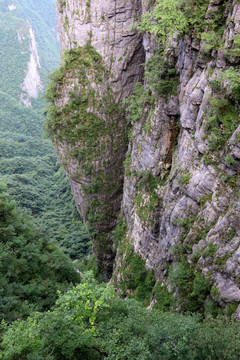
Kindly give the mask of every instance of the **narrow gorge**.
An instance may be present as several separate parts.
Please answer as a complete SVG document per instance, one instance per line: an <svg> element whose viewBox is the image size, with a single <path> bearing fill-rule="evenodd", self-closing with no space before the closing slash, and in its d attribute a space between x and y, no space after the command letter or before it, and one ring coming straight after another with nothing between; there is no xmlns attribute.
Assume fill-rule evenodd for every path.
<svg viewBox="0 0 240 360"><path fill-rule="evenodd" d="M164 309L176 308L182 311L198 311L214 314L221 312L232 315L240 321L240 176L239 172L240 148L239 104L240 98L240 5L237 1L201 0L197 4L193 1L100 0L58 0L57 5L59 35L62 52L62 64L52 75L46 94L48 102L48 116L45 126L52 139L58 157L69 179L76 205L92 238L99 268L124 296L128 294L153 307Z"/></svg>

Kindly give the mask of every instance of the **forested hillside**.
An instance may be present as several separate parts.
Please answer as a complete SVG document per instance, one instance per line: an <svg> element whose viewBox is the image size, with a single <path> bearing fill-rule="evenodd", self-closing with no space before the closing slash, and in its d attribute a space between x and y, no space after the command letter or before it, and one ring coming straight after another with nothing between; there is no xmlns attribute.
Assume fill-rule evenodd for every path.
<svg viewBox="0 0 240 360"><path fill-rule="evenodd" d="M0 173L1 179L7 186L8 191L22 208L27 209L34 217L36 222L42 229L49 239L56 240L62 245L73 259L83 257L90 251L90 243L80 217L76 211L68 183L62 169L59 166L50 141L43 137L42 123L43 119L42 110L44 106L43 97L43 91L47 81L47 75L59 63L59 45L57 40L55 7L51 0L32 1L22 0L6 1L0 0L0 30L1 34L0 41Z"/></svg>
<svg viewBox="0 0 240 360"><path fill-rule="evenodd" d="M31 314L33 310L38 311L48 310L54 303L57 297L57 291L61 290L65 291L73 284L79 282L79 275L74 269L73 265L69 258L53 243L42 233L27 214L16 206L15 201L7 194L4 186L0 183L0 247L1 251L0 258L0 321L4 319L5 321L10 322L17 319L21 319Z"/></svg>
<svg viewBox="0 0 240 360"><path fill-rule="evenodd" d="M49 140L42 137L42 95L45 88L47 72L58 64L54 10L50 0L0 0L0 61L0 321L0 360L176 360L240 360L240 251L239 194L240 128L239 121L240 5L238 1L206 0L57 0L58 29L62 52L61 64L51 75L45 95L47 101L45 126L70 182L75 201L92 238L97 261L92 257L78 263L72 259L85 259L91 247L81 220L75 209L67 180L55 157ZM56 241L64 248L70 258L61 250ZM109 283L99 283L103 277Z"/></svg>

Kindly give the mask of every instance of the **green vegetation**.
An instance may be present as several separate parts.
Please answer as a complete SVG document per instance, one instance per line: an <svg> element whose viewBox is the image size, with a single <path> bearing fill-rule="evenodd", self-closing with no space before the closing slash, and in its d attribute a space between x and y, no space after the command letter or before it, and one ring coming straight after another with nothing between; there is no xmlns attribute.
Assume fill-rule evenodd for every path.
<svg viewBox="0 0 240 360"><path fill-rule="evenodd" d="M144 113L147 105L152 103L152 98L147 90L145 90L144 85L140 83L136 83L135 89L133 94L128 97L128 98L124 100L123 104L126 106L127 104L127 108L126 110L128 119L130 120L132 124L136 121L140 120Z"/></svg>
<svg viewBox="0 0 240 360"><path fill-rule="evenodd" d="M133 252L133 248L127 252L125 260L127 265L126 264L126 268L122 269L121 273L124 279L122 283L120 282L119 286L124 292L128 294L128 298L133 298L137 300L142 302L145 306L149 305L152 294L152 291L156 281L154 271L152 270L147 270L145 266L145 261L138 255Z"/></svg>
<svg viewBox="0 0 240 360"><path fill-rule="evenodd" d="M59 48L53 30L55 26L55 16L51 1L31 2L24 0L15 0L16 9L9 12L8 5L13 2L0 1L1 36L0 65L0 176L2 181L7 184L8 195L2 185L0 191L0 240L1 256L0 266L1 282L0 319L4 321L0 329L1 337L5 326L16 320L18 324L35 312L47 312L54 304L60 291L64 292L71 288L79 282L80 278L71 261L58 246L57 242L61 244L65 251L73 259L85 258L90 251L89 237L76 210L67 179L58 163L50 141L42 138L42 124L43 120L40 114L43 104L42 99L31 99L32 107L28 108L20 103L20 98L23 91L21 87L24 79L30 57L29 22L33 28L36 39L41 65L39 70L42 82L45 83L47 72L57 65ZM0 350L0 359L5 357Z"/></svg>
<svg viewBox="0 0 240 360"><path fill-rule="evenodd" d="M191 178L191 174L187 171L183 169L179 169L180 174L177 179L180 184L182 185L187 184L185 185L189 184Z"/></svg>
<svg viewBox="0 0 240 360"><path fill-rule="evenodd" d="M175 67L168 62L164 60L165 55L162 46L155 51L155 53L150 58L145 65L145 78L147 82L147 86L148 90L146 90L144 85L140 83L136 83L134 93L124 100L123 105L126 106L126 111L128 120L133 124L135 122L139 120L145 115L150 112L149 109L151 109L159 96L163 96L168 97L169 95L176 94L179 81L176 71ZM144 128L147 129L147 124Z"/></svg>
<svg viewBox="0 0 240 360"><path fill-rule="evenodd" d="M25 77L25 72L27 69L27 64L30 59L30 48L29 21L32 26L38 47L38 52L41 62L40 74L43 82L45 82L48 72L54 68L59 58L59 46L56 35L53 30L56 26L56 21L53 7L51 1L47 0L43 0L40 2L31 2L30 5L28 0L15 0L16 9L9 12L8 5L12 3L0 0L0 26L1 30L0 49L0 62L1 66L0 77L0 91L9 96L9 100L12 101L12 98L18 98L20 101L21 85Z"/></svg>
<svg viewBox="0 0 240 360"><path fill-rule="evenodd" d="M63 9L66 5L67 0L58 0L58 4L60 5L60 11L62 14L63 10Z"/></svg>
<svg viewBox="0 0 240 360"><path fill-rule="evenodd" d="M35 222L50 239L55 240L64 248L66 252L73 259L80 259L88 254L91 248L89 237L85 229L82 221L75 207L68 181L62 170L57 162L50 142L21 135L12 135L7 136L4 134L2 138L2 146L0 146L0 153L2 157L0 164L1 179L6 183L9 192L21 207L34 215Z"/></svg>
<svg viewBox="0 0 240 360"><path fill-rule="evenodd" d="M146 306L148 306L150 302L153 293L153 289L156 282L154 271L146 268L145 260L139 255L134 252L134 250L127 237L127 229L125 221L120 217L118 224L116 228L113 232L113 239L114 243L118 250L120 257L124 257L124 265L122 266L120 261L118 265L117 272L119 278L114 277L114 281L118 289L120 289L121 293L129 298L133 298L141 302Z"/></svg>
<svg viewBox="0 0 240 360"><path fill-rule="evenodd" d="M50 1L46 0L30 3L26 0L15 0L16 10L9 11L7 2L0 1L1 36L0 43L0 101L1 105L0 116L0 176L2 181L7 184L8 192L12 195L19 205L33 215L35 223L39 226L49 239L58 241L72 259L84 258L91 250L91 244L81 219L75 207L69 184L57 161L53 148L49 140L43 139L42 132L43 119L41 113L43 102L41 98L31 100L33 106L29 108L20 104L20 95L24 92L21 88L30 56L29 21L33 28L37 43L37 47L41 63L40 73L42 82L46 82L46 75L48 71L55 67L59 58L59 46L52 29L56 26L55 12Z"/></svg>
<svg viewBox="0 0 240 360"><path fill-rule="evenodd" d="M229 165L233 165L236 164L236 160L233 158L234 157L228 154L224 159L225 163Z"/></svg>
<svg viewBox="0 0 240 360"><path fill-rule="evenodd" d="M46 0L42 0L39 2L30 2L27 0L15 0L14 2L16 5L17 9L12 13L14 17L16 16L21 18L25 20L25 22L30 21L32 27L35 35L38 48L38 53L40 58L41 66L39 70L42 79L45 84L46 82L48 73L54 69L59 61L60 56L59 55L60 48L59 43L57 39L56 22L56 10L52 1Z"/></svg>
<svg viewBox="0 0 240 360"><path fill-rule="evenodd" d="M231 136L236 129L239 123L239 108L238 101L239 101L240 79L238 69L230 68L220 73L218 79L211 82L211 87L216 94L212 95L209 100L209 109L206 115L207 119L206 130L208 132L209 144L209 151L219 151L224 147ZM231 158L228 154L226 157L226 162L232 163Z"/></svg>
<svg viewBox="0 0 240 360"><path fill-rule="evenodd" d="M62 66L53 73L50 77L50 82L46 91L46 99L49 104L46 109L47 115L47 119L45 123L45 127L50 136L54 137L58 131L57 136L59 140L63 139L72 145L81 139L84 144L86 142L84 153L82 147L79 155L75 149L73 156L86 165L96 156L96 148L99 142L99 139L107 135L110 130L105 127L104 115L110 116L119 114L118 106L112 101L111 90L108 88L105 96L101 101L100 96L90 85L90 80L87 76L95 78L91 79L98 84L104 81L105 76L107 75L100 56L89 41L84 47L78 47L66 51ZM61 86L64 82L65 87L71 83L71 78L67 84L65 78L70 70L71 76L79 80L78 86L73 89L69 90L69 100L65 106L59 108L55 105L55 101L61 96ZM103 118L96 114L102 112L102 107L104 109ZM88 110L92 107L92 111Z"/></svg>
<svg viewBox="0 0 240 360"><path fill-rule="evenodd" d="M239 36L235 35L233 42L234 50L225 53L222 40L227 12L226 7L230 5L225 2L218 3L214 10L209 10L207 16L206 15L210 0L195 1L189 0L180 1L176 0L159 0L149 2L150 12L143 14L140 24L135 25L139 31L153 33L157 36L151 38L156 42L156 50L145 65L145 74L144 81L145 87L138 83L134 94L126 101L129 118L132 123L144 117L144 112L151 115L151 110L156 99L167 97L176 94L179 81L175 68L176 61L173 42L176 39L192 33L197 44L201 44L201 50L206 59L217 54L217 50L221 49L229 60L228 56L238 56L239 50ZM218 313L216 304L211 297L211 285L196 266L200 256L213 258L217 250L217 246L213 244L204 249L202 255L200 250L192 255L192 247L201 239L206 239L209 230L214 226L214 221L206 227L201 221L196 225L197 216L176 220L183 229L180 236L181 243L173 247L173 256L177 267L169 266L169 281L179 300L178 304L182 311L192 311L211 312L216 315ZM239 125L240 80L238 67L231 67L219 73L217 79L211 81L212 94L209 98L209 106L205 115L207 120L205 138L208 139L209 150L204 156L204 161L212 165L217 164L211 158L211 152L218 156L221 151L225 164L233 167L237 170L237 161L229 151L229 140L233 133ZM148 174L144 174L136 184L136 193L134 204L137 214L144 225L151 226L151 216L161 204L156 191L157 187L144 186L148 183ZM156 298L162 298L163 304L155 305L163 309L170 308L174 302L165 285L156 284ZM191 179L191 173L181 168L177 180L181 186L187 186ZM140 175L130 168L131 158L130 152L125 160L126 174L133 179L137 180ZM221 180L233 187L239 181L239 175L233 176L222 172ZM215 262L221 269L231 255L219 258ZM199 201L201 207L212 198L212 193L203 196ZM143 126L143 131L151 128L150 121ZM187 259L191 253L192 264L188 263ZM229 230L225 235L226 239L232 235Z"/></svg>
<svg viewBox="0 0 240 360"><path fill-rule="evenodd" d="M206 298L210 293L210 286L206 278L201 273L196 271L194 266L192 266L188 263L184 257L182 257L181 261L173 265L170 270L169 275L169 280L170 284L176 288L178 293L177 300L178 305L180 305L182 311L188 311L193 312L200 311L200 312L204 310L204 305Z"/></svg>
<svg viewBox="0 0 240 360"><path fill-rule="evenodd" d="M236 34L234 37L233 42L233 48L229 50L229 53L227 53L231 56L234 56L239 57L240 55L240 34Z"/></svg>
<svg viewBox="0 0 240 360"><path fill-rule="evenodd" d="M175 0L158 0L154 9L150 12L145 13L142 17L141 23L137 26L140 31L148 31L151 33L156 33L163 42L168 41L172 38L175 32L182 33L185 29L187 25L187 20L179 5L179 2Z"/></svg>
<svg viewBox="0 0 240 360"><path fill-rule="evenodd" d="M78 162L79 167L90 180L82 189L90 198L88 211L85 215L88 220L88 230L97 241L94 248L107 254L111 235L120 255L115 281L122 296L130 299L120 299L111 286L98 283L90 272L81 275L81 283L73 287L80 279L77 269L56 244L56 240L73 259L83 259L79 268L94 268L95 276L99 276L94 255L87 263L86 256L90 251L89 239L73 203L68 182L55 157L49 141L41 138L41 120L37 113L41 102L35 101L31 110L22 107L16 99L19 94L20 74L24 72L25 65L13 74L18 80L18 87L8 91L6 83L0 90L0 99L3 103L0 114L0 174L14 198L24 211L20 210L1 187L0 192L0 254L1 294L0 306L1 328L0 360L90 360L107 358L111 360L219 360L225 359L238 360L240 351L240 324L226 319L236 311L237 303L233 302L226 307L225 318L216 317L220 312L215 302L220 296L219 290L201 272L196 263L200 256L214 258L218 247L211 242L207 247L192 254L192 245L205 237L213 223L206 227L199 222L196 228L197 216L175 220L183 228L180 237L181 243L173 247L174 263L165 268L168 273L168 287L156 279L154 271L146 268L144 260L134 251L127 233L127 223L122 217L112 234L104 233L100 226L114 221L111 204L105 204L98 195L103 193L111 196L114 192L117 180L121 184L122 164L123 160L120 156L115 162L115 172L107 173L94 167L109 146L113 153L126 146L128 129L122 127L123 108L114 102L111 89L106 86L104 97L100 96L106 80L111 75L106 71L101 57L89 42L85 46L66 51L62 66L51 75L46 95L48 103L45 127L54 142L63 141L69 145L69 152L64 160L66 171L73 160ZM165 46L175 33L182 35L189 29L205 42L205 52L216 50L221 46L222 24L224 5L208 20L204 19L208 1L176 0L157 0L156 5L151 13L145 15L139 29L157 33L161 46L146 64L145 73L148 92L141 83L136 84L135 92L124 102L129 120L132 124L142 118L152 107L157 96L166 97L177 93L178 79L173 60L167 64ZM208 123L206 127L211 151L221 151L238 125L238 108L240 81L237 69L228 68L212 84L213 96L209 99ZM136 188L135 207L142 224L154 225L154 217L159 216L161 201L158 189L164 183L160 176L154 177L150 171L137 172L130 169L131 157L129 152L124 163L127 175L134 175ZM179 169L178 183L184 187L190 182L191 176L185 169ZM231 253L212 261L217 267L223 268ZM225 240L230 241L236 234L236 228L225 228ZM224 160L227 165L234 166L236 162L231 154L224 153ZM183 313L197 312L201 315L183 315L165 312L177 308ZM199 202L202 207L213 197L211 193L202 197ZM69 99L66 104L58 107L64 89ZM21 50L27 56L28 44L23 42ZM103 168L107 168L109 159L105 156ZM239 40L237 35L233 42L237 49ZM66 5L66 0L58 0L61 7ZM73 176L76 181L80 175L77 171ZM91 3L87 0L86 5L88 11ZM152 311L145 309L151 303ZM209 155L205 154L206 161L210 161ZM6 5L0 0L0 7ZM145 131L150 128L145 123ZM209 31L204 33L207 24Z"/></svg>
<svg viewBox="0 0 240 360"><path fill-rule="evenodd" d="M206 202L211 200L212 199L212 195L214 194L210 193L205 195L199 200L200 204L200 205L204 205Z"/></svg>
<svg viewBox="0 0 240 360"><path fill-rule="evenodd" d="M195 248L193 252L193 245L198 243L202 239L206 239L208 232L216 223L216 221L214 221L207 226L204 223L203 219L199 219L198 216L193 216L180 219L176 218L175 221L183 229L180 235L180 242L173 246L172 252L174 261L175 262L168 267L168 279L167 283L171 285L172 292L176 295L175 300L182 312L197 312L202 314L205 316L216 316L223 311L221 309L212 297L212 289L210 281L210 278L201 272L201 267L198 266L198 261L200 257L206 258L213 263L220 264L225 262L225 259L219 261L219 263L215 261L215 255L218 249L217 245L210 243L203 249ZM211 197L208 193L200 202L200 205L204 205ZM229 236L235 233L227 229L226 232ZM166 297L167 294L162 294Z"/></svg>
<svg viewBox="0 0 240 360"><path fill-rule="evenodd" d="M119 220L118 218L118 223L116 227L113 232L113 241L116 247L121 244L123 240L124 240L126 236L127 226L126 221L124 221L121 217Z"/></svg>
<svg viewBox="0 0 240 360"><path fill-rule="evenodd" d="M221 34L217 33L213 30L208 32L203 32L201 35L201 39L205 42L203 46L205 51L210 51L213 49L217 49L220 47L221 43L222 32Z"/></svg>
<svg viewBox="0 0 240 360"><path fill-rule="evenodd" d="M176 218L175 221L178 225L184 228L184 229L181 234L180 240L183 242L186 238L189 232L193 226L195 221L196 221L196 217L194 216L192 217L185 217L180 219ZM182 244L181 245L182 247Z"/></svg>
<svg viewBox="0 0 240 360"><path fill-rule="evenodd" d="M156 301L154 304L153 308L156 309L163 311L165 311L174 310L176 306L176 298L169 290L168 292L167 286L159 281L154 287L152 292L154 301Z"/></svg>
<svg viewBox="0 0 240 360"><path fill-rule="evenodd" d="M233 101L238 102L240 99L239 91L240 89L240 75L238 69L238 68L231 67L226 70L221 72L220 71L218 82L219 80L219 91L221 86L223 93L226 94L226 92L230 90L232 92L227 96Z"/></svg>
<svg viewBox="0 0 240 360"><path fill-rule="evenodd" d="M30 43L28 27L27 27L23 19L13 17L11 13L6 11L7 12L0 12L0 30L2 35L0 42L0 62L1 66L0 79L0 85L1 95L8 94L10 98L19 96L21 90L20 86L24 79L27 68L27 63L30 58ZM23 41L18 41L17 32L18 32Z"/></svg>
<svg viewBox="0 0 240 360"><path fill-rule="evenodd" d="M144 199L140 192L137 194L135 198L134 202L137 206L138 207L136 212L139 217L143 223L147 222L150 224L152 223L151 218L151 217L159 206L161 205L161 200L155 191L154 189L150 194L147 194L147 197L148 198Z"/></svg>
<svg viewBox="0 0 240 360"><path fill-rule="evenodd" d="M214 257L216 253L218 248L216 244L215 246L213 243L210 243L204 251L203 254L204 259L205 257L209 257L214 258Z"/></svg>
<svg viewBox="0 0 240 360"><path fill-rule="evenodd" d="M152 224L152 218L157 210L161 207L161 199L157 192L158 186L163 185L164 181L159 177L155 177L148 171L141 171L140 173L136 173L137 178L138 182L137 181L136 188L137 192L133 203L137 206L137 214L140 218L143 223L147 222L148 224Z"/></svg>
<svg viewBox="0 0 240 360"><path fill-rule="evenodd" d="M84 175L88 177L89 182L82 186L84 193L89 195L88 208L85 215L88 231L94 240L96 254L111 250L109 244L111 240L108 233L103 233L102 228L106 228L107 224L113 216L111 201L105 201L122 185L123 155L119 157L119 149L126 149L127 141L127 126L123 125L123 111L121 106L115 102L111 88L107 84L107 78L111 75L104 66L103 60L89 40L83 47L76 47L65 52L62 64L50 77L50 82L46 91L46 98L48 105L46 109L47 118L44 126L54 142L62 141L69 145L63 164L67 171L74 160L78 162L79 173L71 174L72 178L77 181ZM67 103L60 107L57 106L58 102L62 98L63 84L68 96ZM109 172L109 165L114 157L114 166ZM72 84L73 79L77 82L73 89ZM97 163L102 164L99 169L96 165Z"/></svg>
<svg viewBox="0 0 240 360"><path fill-rule="evenodd" d="M52 310L45 313L34 313L26 320L18 320L10 326L2 325L4 331L1 346L1 358L5 360L31 360L35 359L42 360L48 358L52 360L91 360L107 358L111 360L159 360L220 360L224 358L234 360L238 360L240 349L240 323L225 320L220 318L216 320L207 320L200 322L197 316L186 316L154 310L150 311L145 309L135 300L122 300L115 298L111 287L96 283L90 274L86 274L83 282L75 288L60 296Z"/></svg>
<svg viewBox="0 0 240 360"><path fill-rule="evenodd" d="M142 17L140 24L136 25L141 32L146 31L156 34L161 44L165 46L175 35L183 35L187 33L193 33L196 38L206 40L205 50L211 50L219 45L220 40L223 33L223 29L222 25L225 14L226 3L219 4L217 11L216 10L206 18L205 15L209 4L209 0L201 0L196 3L194 0L185 0L181 1L177 0L157 0L155 5L152 11L145 13ZM207 25L208 29L208 32L203 32ZM238 40L236 37L236 44Z"/></svg>
<svg viewBox="0 0 240 360"><path fill-rule="evenodd" d="M16 207L15 203L5 191L1 184L0 193L0 246L1 250L0 261L1 294L0 309L0 319L5 319L7 322L24 318L33 311L43 311L49 309L55 302L57 295L57 290L66 290L69 286L70 282L75 283L79 281L79 276L75 271L71 262L62 252L55 243L49 242L34 224L29 216Z"/></svg>
<svg viewBox="0 0 240 360"><path fill-rule="evenodd" d="M179 79L176 73L176 69L174 65L165 60L165 55L163 50L161 47L156 50L154 55L148 60L145 66L145 77L147 81L147 85L153 94L153 98L161 95L165 96L177 94L177 88L179 84Z"/></svg>

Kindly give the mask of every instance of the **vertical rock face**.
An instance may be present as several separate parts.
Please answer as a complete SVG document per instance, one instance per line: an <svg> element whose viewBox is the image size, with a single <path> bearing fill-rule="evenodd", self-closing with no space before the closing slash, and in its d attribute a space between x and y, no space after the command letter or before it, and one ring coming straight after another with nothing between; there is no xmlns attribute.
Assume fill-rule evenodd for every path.
<svg viewBox="0 0 240 360"><path fill-rule="evenodd" d="M116 217L121 205L122 221L124 225L118 226L118 245L113 278L117 285L132 292L137 289L136 282L132 281L132 288L121 284L129 284L135 268L132 261L127 265L131 250L145 260L147 269L153 269L157 279L158 293L162 293L165 286L178 297L177 304L183 309L194 311L201 307L210 308L216 303L235 310L240 302L239 278L240 274L239 257L240 246L239 193L240 130L239 123L239 76L237 72L239 63L240 5L233 1L225 8L225 2L211 0L202 4L205 14L202 19L205 28L184 36L174 37L164 50L159 49L154 37L145 33L143 37L130 27L146 9L144 1L88 1L61 0L58 4L58 25L62 50L69 48L55 90L54 104L57 108L57 121L52 127L52 136L59 156L69 177L78 208L88 225L93 237L99 264L104 270L107 278L111 275L113 259L111 231L116 225ZM132 93L136 82L142 79L142 64L145 56L149 60L149 72L156 73L145 78L140 108L132 130L131 141L127 139L127 122L119 102ZM208 28L216 19L217 39ZM78 100L87 96L86 104L80 106ZM124 176L123 162L128 145ZM163 54L153 54L157 48ZM189 286L182 287L182 280ZM74 108L69 107L70 102L75 104ZM152 86L153 79L159 83ZM92 133L94 141L90 141Z"/></svg>
<svg viewBox="0 0 240 360"><path fill-rule="evenodd" d="M134 22L138 20L141 15L141 0L124 0L116 1L106 0L102 1L98 0L92 0L88 1L66 0L64 4L58 3L58 30L62 50L78 46L84 46L91 38L91 44L101 56L104 62L104 66L111 72L111 77L108 81L118 101L132 93L136 81L140 79L142 75L142 68L141 66L145 59L142 44L142 36L135 30L131 29Z"/></svg>
<svg viewBox="0 0 240 360"><path fill-rule="evenodd" d="M231 87L230 72L235 73L237 82L239 82L239 53L234 39L239 36L239 4L234 2L226 10L220 10L222 4L219 0L210 2L204 19L211 19L222 11L224 31L221 40L222 47L217 51L207 42L202 40L197 43L195 37L187 35L184 38L172 41L164 55L170 67L176 67L179 84L176 94L158 95L153 107L149 106L148 110L134 126L133 139L129 146L129 163L125 178L122 210L127 223L126 239L140 256L145 259L147 268L154 269L159 284L166 284L177 296L178 305L183 309L197 310L200 306L210 307L216 302L228 308L237 309L235 316L239 317L240 309L240 299L239 276L240 226L239 211L240 205L239 160L239 131L239 99ZM115 281L120 284L128 282L132 269L128 269L128 279L124 274L126 250L121 246L118 251L115 270ZM153 40L146 37L144 42L146 53L151 56ZM204 286L198 286L204 275L206 282ZM202 294L203 298L202 302L196 298ZM186 284L184 289L181 280Z"/></svg>
<svg viewBox="0 0 240 360"><path fill-rule="evenodd" d="M111 232L116 225L116 220L120 207L122 197L123 175L123 163L127 147L127 122L120 102L133 92L135 83L142 78L142 64L144 60L144 53L142 45L142 37L135 30L131 30L131 26L141 13L141 1L82 0L82 1L67 0L58 2L58 28L62 52L67 49L64 62L56 81L55 92L49 99L58 111L53 122L49 121L48 125L59 158L70 180L71 187L79 210L85 221L92 237L99 266L104 272L107 279L111 276L114 256L112 248L112 239Z"/></svg>

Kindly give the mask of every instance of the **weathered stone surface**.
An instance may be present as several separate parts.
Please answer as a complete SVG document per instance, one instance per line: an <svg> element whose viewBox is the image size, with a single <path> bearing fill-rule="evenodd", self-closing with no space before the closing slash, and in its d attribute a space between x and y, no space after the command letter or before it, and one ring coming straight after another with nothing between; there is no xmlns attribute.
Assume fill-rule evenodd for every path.
<svg viewBox="0 0 240 360"><path fill-rule="evenodd" d="M233 37L240 32L239 5L234 0L232 9L227 8L225 17L226 23L222 41L226 48L206 50L206 42L197 40L190 34L181 39L174 38L170 43L166 58L176 70L180 82L176 95L158 96L153 107L144 110L141 119L134 124L132 138L128 145L128 163L125 173L123 195L121 186L123 173L122 162L126 148L121 145L113 152L111 145L99 155L94 168L103 171L105 175L111 173L119 174L112 193L107 196L103 193L97 196L101 203L110 205L105 213L106 219L97 225L103 236L108 238L109 232L116 225L116 217L122 198L122 212L127 224L126 240L146 262L146 266L155 270L156 278L168 285L168 267L176 261L177 256L173 247L187 245L188 249L185 254L187 263L192 263L192 255L200 254L195 268L209 278L210 286L215 286L220 295L216 300L222 307L232 301L240 302L239 276L240 272L239 250L240 238L240 227L239 212L240 208L238 175L240 155L240 128L235 129L225 145L218 151L209 150L211 135L208 129L209 119L209 100L215 94L210 81L218 79L219 73L240 60L233 56L226 56L226 52L233 47ZM124 0L117 1L99 0L84 1L67 0L65 7L58 6L58 25L62 49L83 45L90 39L93 46L102 57L106 68L113 74L107 81L117 102L132 93L135 82L140 80L142 75L141 65L145 56L148 60L152 55L156 46L155 37L148 34L140 35L131 28L131 24L140 17L142 11L146 11L147 2ZM83 191L82 184L87 185L92 179L81 173L77 176L73 176L79 169L79 161L71 160L70 165L65 168L69 176L76 203L85 219L91 197ZM114 273L118 282L121 278L120 267L125 265L125 253L117 249ZM108 244L110 250L104 252L103 248L99 250L101 262L110 264L107 272L109 277L113 257L110 236ZM205 18L212 20L222 3L222 1L211 0ZM57 143L57 147L63 163L66 156L67 143ZM240 317L240 307L235 315ZM106 88L102 87L98 92L104 92ZM223 125L221 129L223 136L225 130ZM116 163L120 172L115 171ZM124 117L120 123L126 124Z"/></svg>
<svg viewBox="0 0 240 360"><path fill-rule="evenodd" d="M147 267L155 270L156 276L168 284L168 272L165 268L176 261L172 250L174 246L183 243L194 244L187 257L190 264L192 253L202 252L196 268L210 278L210 284L216 286L220 294L217 301L223 306L232 301L240 302L239 276L240 270L239 250L240 238L240 220L238 212L240 206L239 193L239 183L233 187L225 180L226 176L236 176L240 157L239 127L232 135L226 148L217 154L209 152L209 137L206 130L208 118L209 99L213 92L210 86L210 81L216 79L220 71L225 70L227 65L226 51L218 51L215 58L208 57L202 43L196 46L195 40L188 36L178 42L173 51L178 54L176 65L180 80L177 99L170 97L159 97L151 114L135 124L132 141L128 151L131 155L131 163L125 176L122 210L127 220L128 237L133 247L146 261ZM139 189L139 178L136 174L143 172L148 172L157 179L163 179L164 183L158 186L156 190L161 205L141 219L142 207L136 201L140 194L144 199L144 205L147 210L150 193L147 189ZM239 33L238 5L233 2L233 12L229 11L223 39L226 48L231 48L233 35ZM148 59L153 52L154 40L146 36L144 40L144 46ZM221 1L211 1L207 13L207 18L213 18ZM180 131L174 132L168 124L173 120L173 115ZM227 153L235 159L236 164L226 164L225 157ZM171 136L175 138L177 145L169 152ZM215 254L206 256L208 249L215 249ZM183 233L187 228L185 224L189 224L189 229L183 240ZM148 130L144 124L147 122L152 123ZM240 306L235 315L240 316ZM115 273L120 271L116 264Z"/></svg>
<svg viewBox="0 0 240 360"><path fill-rule="evenodd" d="M87 109L90 115L94 113L98 118L103 120L105 124L92 143L86 139L80 136L78 141L72 143L70 130L67 126L65 130L66 135L60 137L59 133L55 134L53 141L59 158L69 178L76 205L88 227L93 238L93 242L100 269L104 272L106 279L111 276L114 257L111 232L115 227L122 197L123 177L123 163L126 151L127 135L127 122L123 113L119 109L121 100L132 93L136 82L141 80L143 71L142 67L145 57L142 44L142 36L135 30L130 30L132 23L141 15L141 1L137 0L105 1L94 0L88 1L67 0L65 3L57 2L58 16L58 29L62 52L66 49L72 49L90 44L101 57L103 70L98 74L96 69L90 69L87 62L84 71L87 77L88 84L84 87L78 79L82 76L78 69L65 74L63 84L59 89L60 95L55 101L55 105L60 108L68 104L70 100L69 91L77 91L80 98L95 93L95 103ZM115 113L111 114L110 102L116 108ZM73 153L79 153L83 155L72 156ZM85 154L90 154L87 161ZM76 130L80 127L76 123Z"/></svg>
<svg viewBox="0 0 240 360"><path fill-rule="evenodd" d="M240 125L236 130L231 137L229 141L230 145L230 148L233 156L238 160L240 160Z"/></svg>
<svg viewBox="0 0 240 360"><path fill-rule="evenodd" d="M118 100L127 96L132 93L135 82L141 79L142 75L142 64L145 59L142 46L142 36L135 30L130 30L134 21L140 17L142 5L140 0L122 0L118 1L104 0L92 0L89 2L86 0L67 0L65 6L58 5L58 30L62 51L77 46L83 46L90 39L93 46L102 57L107 68L111 71L112 77L108 80L114 90L114 93Z"/></svg>

